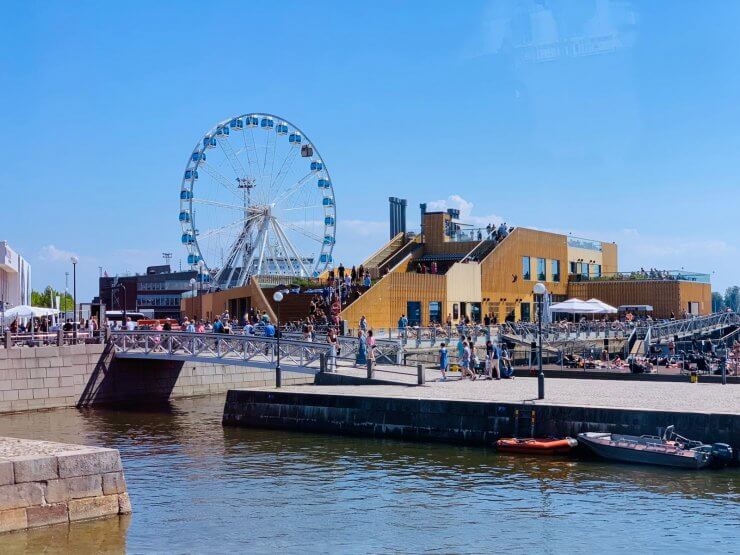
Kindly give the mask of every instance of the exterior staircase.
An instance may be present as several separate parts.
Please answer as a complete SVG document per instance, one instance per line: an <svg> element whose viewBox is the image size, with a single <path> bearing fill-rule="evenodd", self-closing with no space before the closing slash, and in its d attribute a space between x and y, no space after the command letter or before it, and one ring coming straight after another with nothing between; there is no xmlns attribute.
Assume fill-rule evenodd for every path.
<svg viewBox="0 0 740 555"><path fill-rule="evenodd" d="M290 322L305 319L310 313L310 302L314 295L306 293L288 293L283 296L283 300L280 303L280 318L281 322ZM264 287L263 291L272 311L277 314L277 303L273 300L273 295L277 288L273 287Z"/></svg>
<svg viewBox="0 0 740 555"><path fill-rule="evenodd" d="M380 249L370 256L362 264L366 271L369 271L372 278L377 279L381 274L382 269L386 267L388 260L392 257L401 249L408 244L408 238L406 233L401 232L395 236Z"/></svg>

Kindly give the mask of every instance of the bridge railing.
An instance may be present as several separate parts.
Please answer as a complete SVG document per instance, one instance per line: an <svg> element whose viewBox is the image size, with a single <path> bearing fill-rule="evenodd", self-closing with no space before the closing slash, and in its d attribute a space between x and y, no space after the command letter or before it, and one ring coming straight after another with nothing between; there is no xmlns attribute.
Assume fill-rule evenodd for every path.
<svg viewBox="0 0 740 555"><path fill-rule="evenodd" d="M110 339L116 353L125 357L154 358L158 356L174 360L212 360L216 362L247 364L251 362L274 364L277 357L277 338L256 335L239 335L208 333L193 333L174 331L137 331L111 331ZM338 337L339 352L333 352L333 346L324 339L320 341L306 341L283 334L280 340L281 365L307 366L317 364L322 354L326 355L327 360L334 359L355 361L359 347L359 339L350 337ZM375 349L376 361L383 364L401 364L403 349L399 341L377 340Z"/></svg>
<svg viewBox="0 0 740 555"><path fill-rule="evenodd" d="M740 326L740 314L733 312L721 312L703 316L685 319L668 321L651 326L651 337L652 341L657 341L675 336L685 336L703 332L715 328L721 328L733 326Z"/></svg>
<svg viewBox="0 0 740 555"><path fill-rule="evenodd" d="M255 336L155 331L116 331L111 333L110 340L117 355L140 358L161 358L173 360L195 360L219 362L226 364L244 364L252 363L275 364L277 356L277 341L273 338ZM327 344L280 339L280 356L282 365L304 367L318 364L322 354L331 355L331 346Z"/></svg>

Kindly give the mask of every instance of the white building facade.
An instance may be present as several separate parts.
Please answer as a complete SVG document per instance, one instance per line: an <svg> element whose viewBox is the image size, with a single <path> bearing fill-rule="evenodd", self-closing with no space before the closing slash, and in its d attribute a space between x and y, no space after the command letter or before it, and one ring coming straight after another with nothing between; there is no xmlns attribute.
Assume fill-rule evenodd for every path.
<svg viewBox="0 0 740 555"><path fill-rule="evenodd" d="M0 241L0 309L3 305L6 309L24 304L31 305L31 265L8 245L7 241Z"/></svg>

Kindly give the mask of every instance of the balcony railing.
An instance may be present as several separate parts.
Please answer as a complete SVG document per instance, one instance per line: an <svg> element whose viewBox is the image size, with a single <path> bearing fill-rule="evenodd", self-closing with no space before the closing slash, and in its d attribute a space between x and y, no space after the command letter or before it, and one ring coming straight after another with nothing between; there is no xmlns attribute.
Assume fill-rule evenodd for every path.
<svg viewBox="0 0 740 555"><path fill-rule="evenodd" d="M485 239L490 239L496 235L496 229L491 230L484 228L468 228L466 229L457 229L448 234L449 241L454 242L479 242Z"/></svg>
<svg viewBox="0 0 740 555"><path fill-rule="evenodd" d="M571 274L569 278L573 281L682 281L702 283L710 283L710 275L703 273L689 272L681 270L641 270L637 271L625 272L603 273L597 276L587 276L580 274Z"/></svg>

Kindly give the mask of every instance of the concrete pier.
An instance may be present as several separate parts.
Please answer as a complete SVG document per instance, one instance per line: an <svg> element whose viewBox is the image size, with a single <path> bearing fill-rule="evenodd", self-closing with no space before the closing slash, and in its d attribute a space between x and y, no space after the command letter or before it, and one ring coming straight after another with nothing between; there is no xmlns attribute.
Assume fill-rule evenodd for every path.
<svg viewBox="0 0 740 555"><path fill-rule="evenodd" d="M0 532L5 532L130 513L131 508L118 450L5 437L0 437Z"/></svg>
<svg viewBox="0 0 740 555"><path fill-rule="evenodd" d="M233 390L228 393L223 416L223 424L321 432L355 434L418 440L430 440L491 445L498 437L515 433L515 411L535 411L535 433L539 435L574 435L587 431L607 431L640 435L660 433L667 426L674 425L681 435L707 442L724 442L740 449L740 396L736 385L598 381L594 380L548 379L546 400L537 400L536 378L518 378L512 381L462 382L431 382L422 386L380 385L295 386L280 390Z"/></svg>

